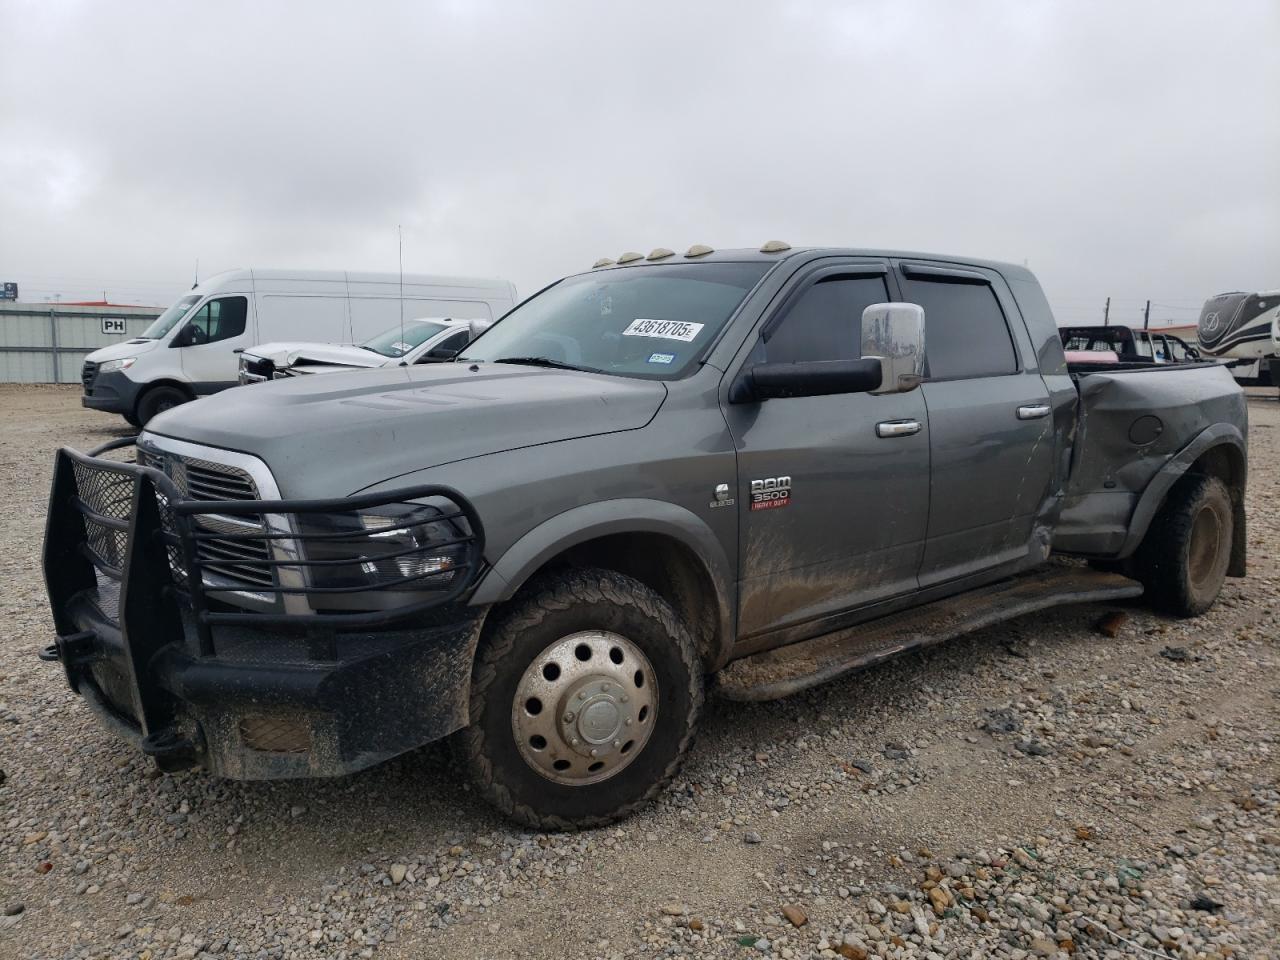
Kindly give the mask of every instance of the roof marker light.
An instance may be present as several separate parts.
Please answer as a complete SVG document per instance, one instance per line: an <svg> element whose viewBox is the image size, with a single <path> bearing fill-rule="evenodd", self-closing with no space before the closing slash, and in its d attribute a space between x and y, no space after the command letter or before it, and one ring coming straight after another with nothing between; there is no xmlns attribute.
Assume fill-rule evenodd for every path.
<svg viewBox="0 0 1280 960"><path fill-rule="evenodd" d="M604 257L599 259L592 265L592 269L599 268L615 264L614 260L608 257Z"/></svg>
<svg viewBox="0 0 1280 960"><path fill-rule="evenodd" d="M662 247L658 247L651 251L646 259L653 261L664 259L673 256L674 252L672 250Z"/></svg>
<svg viewBox="0 0 1280 960"><path fill-rule="evenodd" d="M784 241L770 240L761 246L760 251L766 253L773 253L785 251L791 249L791 245Z"/></svg>
<svg viewBox="0 0 1280 960"><path fill-rule="evenodd" d="M688 250L684 256L688 258L694 258L704 256L713 252L713 248L704 244L694 244Z"/></svg>
<svg viewBox="0 0 1280 960"><path fill-rule="evenodd" d="M641 253L633 251L622 253L617 259L617 263L620 265L625 264L644 259L644 255Z"/></svg>

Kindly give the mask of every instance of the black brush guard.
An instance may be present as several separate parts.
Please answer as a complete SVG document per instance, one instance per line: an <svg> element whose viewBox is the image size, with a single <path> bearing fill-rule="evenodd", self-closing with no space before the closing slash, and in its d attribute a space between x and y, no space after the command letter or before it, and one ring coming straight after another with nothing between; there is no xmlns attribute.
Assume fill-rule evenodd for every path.
<svg viewBox="0 0 1280 960"><path fill-rule="evenodd" d="M40 657L62 662L68 681L117 732L136 742L166 770L192 765L206 747L184 699L237 701L237 682L244 676L240 700L273 708L296 703L307 709L349 710L333 696L335 687L355 697L377 670L379 684L395 683L394 652L344 663L334 639L354 633L376 638L382 630L417 638L442 636L440 657L456 653L467 624L443 628L432 612L461 598L475 582L482 564L483 528L474 508L455 490L434 484L330 500L206 501L188 499L168 475L150 466L104 458L101 454L134 444L130 437L85 454L63 447L56 456L44 545L44 573L58 639ZM265 638L302 634L315 661L346 670L339 678L310 664L249 670L219 657L220 629L230 635L256 632ZM290 558L255 561L273 571L274 587L210 575L210 567L227 565L201 558L199 544L205 539L250 543L288 542ZM448 536L393 551L372 549L378 529L315 530L308 519L390 508L402 511L392 529L422 526L449 531ZM327 568L348 571L399 559L436 558L441 550L451 551L448 570L335 586L311 585L316 573ZM329 612L281 612L288 597L302 597L311 611L339 598L367 598L380 594L388 608ZM407 742L384 749L361 746L361 758L322 771L284 772L277 775L348 772L418 744ZM245 518L262 526L242 532L210 531L208 518ZM421 743L443 733L456 709L423 726ZM248 596L260 602L265 597L276 610L246 609L235 600ZM282 585L278 573L288 567L298 585ZM310 543L326 555L314 560L305 554Z"/></svg>

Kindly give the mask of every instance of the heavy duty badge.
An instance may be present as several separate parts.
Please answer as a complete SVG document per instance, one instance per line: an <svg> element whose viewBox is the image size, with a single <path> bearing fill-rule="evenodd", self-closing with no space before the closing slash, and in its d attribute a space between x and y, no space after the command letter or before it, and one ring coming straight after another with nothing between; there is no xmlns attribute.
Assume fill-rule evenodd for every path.
<svg viewBox="0 0 1280 960"><path fill-rule="evenodd" d="M789 505L791 496L792 479L788 476L751 481L751 504L750 509L754 511L781 508Z"/></svg>

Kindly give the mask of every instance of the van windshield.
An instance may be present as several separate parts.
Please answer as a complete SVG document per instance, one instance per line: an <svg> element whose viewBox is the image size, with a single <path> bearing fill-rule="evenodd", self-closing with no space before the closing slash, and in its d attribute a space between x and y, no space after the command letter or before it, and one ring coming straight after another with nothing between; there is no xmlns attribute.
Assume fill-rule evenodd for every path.
<svg viewBox="0 0 1280 960"><path fill-rule="evenodd" d="M363 348L391 358L400 358L432 337L447 329L447 324L439 321L431 320L412 320L396 326L361 344Z"/></svg>
<svg viewBox="0 0 1280 960"><path fill-rule="evenodd" d="M676 379L690 369L736 309L772 265L768 263L714 262L695 264L655 264L601 270L564 279L516 308L465 348L461 361L482 361L556 367L663 380Z"/></svg>
<svg viewBox="0 0 1280 960"><path fill-rule="evenodd" d="M199 300L200 295L188 295L177 301L153 321L151 325L140 335L141 339L159 340L166 336Z"/></svg>

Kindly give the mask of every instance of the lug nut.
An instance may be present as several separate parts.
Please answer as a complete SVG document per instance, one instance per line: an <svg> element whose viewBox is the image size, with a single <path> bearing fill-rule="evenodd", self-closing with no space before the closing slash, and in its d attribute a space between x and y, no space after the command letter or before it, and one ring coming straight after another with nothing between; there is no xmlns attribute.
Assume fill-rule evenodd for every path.
<svg viewBox="0 0 1280 960"><path fill-rule="evenodd" d="M620 740L616 740L614 741L613 742L613 748L617 748L621 746L621 742Z"/></svg>
<svg viewBox="0 0 1280 960"><path fill-rule="evenodd" d="M574 713L570 711L565 714L563 718L563 722L567 724L572 723L574 719Z"/></svg>
<svg viewBox="0 0 1280 960"><path fill-rule="evenodd" d="M587 695L587 691L584 690L579 692L579 699L586 699L588 694Z"/></svg>
<svg viewBox="0 0 1280 960"><path fill-rule="evenodd" d="M579 744L579 740L575 738L573 738L570 742L572 746L576 746Z"/></svg>
<svg viewBox="0 0 1280 960"><path fill-rule="evenodd" d="M629 702L629 696L624 694L620 698L621 703L625 703Z"/></svg>
<svg viewBox="0 0 1280 960"><path fill-rule="evenodd" d="M599 751L596 749L592 749L590 752L590 756L594 757L598 756Z"/></svg>

